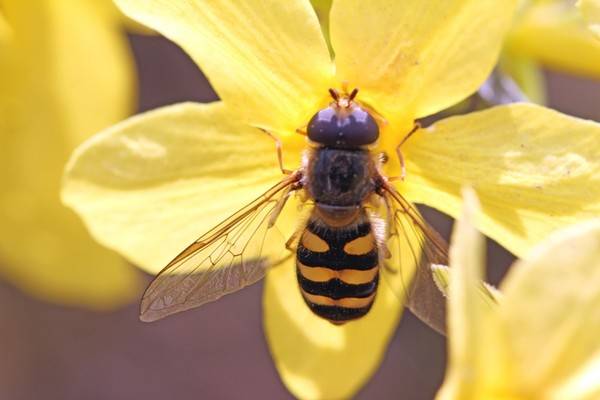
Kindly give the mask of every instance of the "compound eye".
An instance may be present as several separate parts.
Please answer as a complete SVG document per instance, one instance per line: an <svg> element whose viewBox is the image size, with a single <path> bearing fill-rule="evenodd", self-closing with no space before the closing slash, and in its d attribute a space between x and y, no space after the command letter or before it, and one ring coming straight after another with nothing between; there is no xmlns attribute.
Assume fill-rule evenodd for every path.
<svg viewBox="0 0 600 400"><path fill-rule="evenodd" d="M314 115L308 125L307 131L309 139L323 145L341 148L357 147L374 143L378 139L379 133L379 129L377 124L373 117L365 110L355 105L352 109L338 109L330 106L320 111Z"/></svg>
<svg viewBox="0 0 600 400"><path fill-rule="evenodd" d="M359 146L371 144L378 140L379 132L379 128L374 118L365 110L359 107L354 107L352 111L347 118L348 121L344 128L344 135L346 138L347 145L352 146Z"/></svg>
<svg viewBox="0 0 600 400"><path fill-rule="evenodd" d="M314 142L326 145L334 145L339 138L340 129L338 116L338 112L332 107L328 107L321 110L314 115L307 126L307 133L310 140Z"/></svg>

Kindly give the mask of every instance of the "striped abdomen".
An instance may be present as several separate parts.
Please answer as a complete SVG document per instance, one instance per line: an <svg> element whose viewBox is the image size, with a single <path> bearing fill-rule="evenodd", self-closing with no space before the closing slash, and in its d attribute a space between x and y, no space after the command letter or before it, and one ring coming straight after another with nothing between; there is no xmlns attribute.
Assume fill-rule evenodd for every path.
<svg viewBox="0 0 600 400"><path fill-rule="evenodd" d="M339 324L366 315L373 303L378 285L378 250L370 221L362 212L352 223L339 227L328 226L313 213L302 235L297 250L297 276L304 300L314 313L333 323Z"/></svg>

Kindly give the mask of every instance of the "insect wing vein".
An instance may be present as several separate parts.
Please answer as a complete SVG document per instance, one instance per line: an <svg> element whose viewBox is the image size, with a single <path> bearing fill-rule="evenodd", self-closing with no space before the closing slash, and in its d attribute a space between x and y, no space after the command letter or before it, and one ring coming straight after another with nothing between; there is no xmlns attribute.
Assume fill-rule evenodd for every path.
<svg viewBox="0 0 600 400"><path fill-rule="evenodd" d="M412 312L433 328L440 332L445 331L445 300L442 294L436 287L432 277L431 264L437 264L448 265L448 253L446 241L421 216L418 210L387 182L383 187L383 196L388 208L389 236L387 242L391 255L383 274L384 279L400 301L405 302Z"/></svg>
<svg viewBox="0 0 600 400"><path fill-rule="evenodd" d="M278 243L266 238L273 230L269 221L276 217L272 213L281 211L281 206L291 191L298 189L297 184L300 179L300 173L294 173L276 184L261 196L207 232L180 253L155 277L146 290L142 298L140 318L144 321L153 321L181 311L196 307L251 284L263 277L266 268L277 263L279 255L276 249L284 250L283 240ZM265 254L264 242L268 242L272 254Z"/></svg>

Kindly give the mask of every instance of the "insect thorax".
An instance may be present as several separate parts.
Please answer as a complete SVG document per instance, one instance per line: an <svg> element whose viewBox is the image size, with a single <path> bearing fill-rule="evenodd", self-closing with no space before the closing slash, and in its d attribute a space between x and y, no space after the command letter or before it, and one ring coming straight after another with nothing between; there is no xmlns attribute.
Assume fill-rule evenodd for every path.
<svg viewBox="0 0 600 400"><path fill-rule="evenodd" d="M373 176L374 168L372 157L368 150L360 149L339 149L324 147L320 147L312 150L307 170L307 190L317 205L339 208L350 207L359 207L374 190Z"/></svg>

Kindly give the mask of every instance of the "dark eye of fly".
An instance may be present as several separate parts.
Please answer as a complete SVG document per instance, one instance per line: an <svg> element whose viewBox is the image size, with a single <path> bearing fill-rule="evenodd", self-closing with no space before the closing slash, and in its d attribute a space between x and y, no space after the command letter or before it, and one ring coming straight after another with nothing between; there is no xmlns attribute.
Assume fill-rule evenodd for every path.
<svg viewBox="0 0 600 400"><path fill-rule="evenodd" d="M335 106L330 106L321 110L314 115L310 121L307 128L307 133L310 140L329 147L340 148L352 148L375 143L379 135L379 129L377 124L373 117L365 110L357 105L349 109L341 109Z"/></svg>

